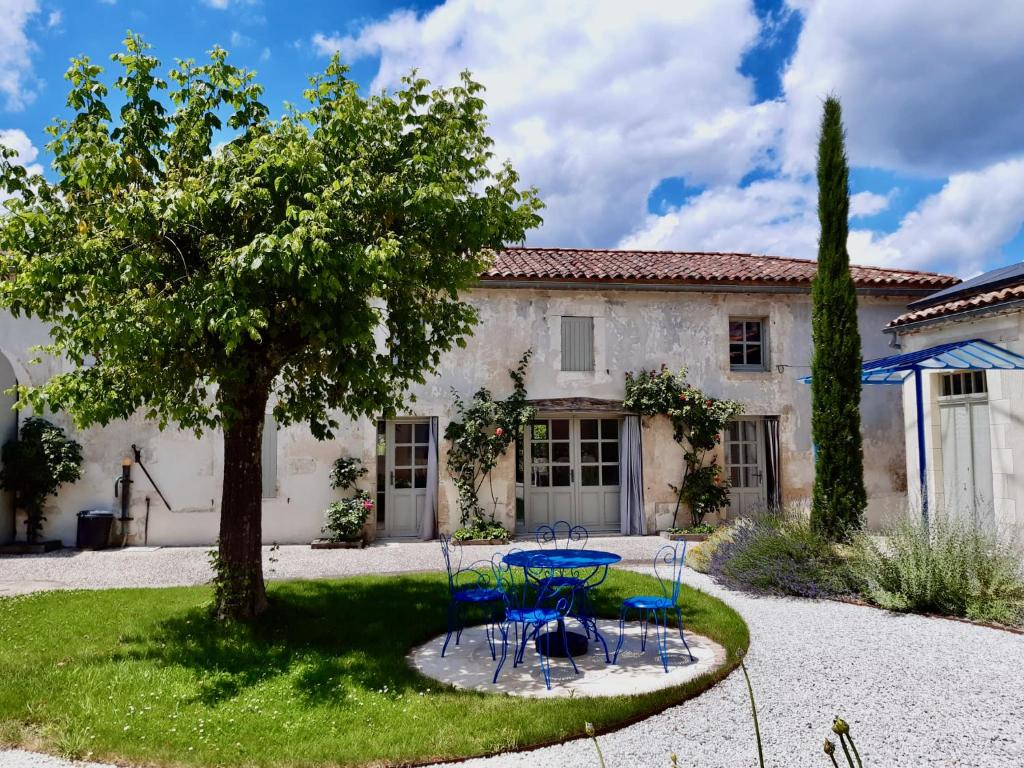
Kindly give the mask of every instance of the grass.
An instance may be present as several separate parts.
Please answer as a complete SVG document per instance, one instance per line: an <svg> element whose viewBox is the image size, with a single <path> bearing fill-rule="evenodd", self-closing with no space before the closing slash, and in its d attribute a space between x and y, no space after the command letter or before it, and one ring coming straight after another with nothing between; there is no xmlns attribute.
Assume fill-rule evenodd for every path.
<svg viewBox="0 0 1024 768"><path fill-rule="evenodd" d="M69 757L163 765L248 766L396 765L490 753L582 736L585 722L604 731L695 695L732 671L749 642L747 627L737 614L715 598L683 586L682 601L687 628L712 638L728 650L728 662L722 669L682 686L642 696L544 701L455 690L419 675L404 660L409 649L444 631L447 592L443 574L277 583L270 586L271 609L258 626L217 626L207 615L208 587L44 593L0 601L0 743L59 753ZM615 570L595 594L599 614L613 616L622 597L654 588L650 576Z"/></svg>

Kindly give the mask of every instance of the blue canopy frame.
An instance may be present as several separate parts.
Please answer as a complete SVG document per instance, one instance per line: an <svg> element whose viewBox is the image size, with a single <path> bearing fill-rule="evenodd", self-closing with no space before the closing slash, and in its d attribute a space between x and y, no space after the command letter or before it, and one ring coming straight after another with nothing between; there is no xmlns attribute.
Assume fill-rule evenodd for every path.
<svg viewBox="0 0 1024 768"><path fill-rule="evenodd" d="M926 521L928 516L928 501L926 477L927 463L925 447L924 414L922 391L922 374L935 371L1004 370L1024 370L1024 357L982 339L974 339L943 344L921 350L863 362L861 380L864 384L901 385L910 377L914 378L917 425L917 440L919 463L919 476L922 498L922 513ZM809 384L811 377L805 377L800 380Z"/></svg>

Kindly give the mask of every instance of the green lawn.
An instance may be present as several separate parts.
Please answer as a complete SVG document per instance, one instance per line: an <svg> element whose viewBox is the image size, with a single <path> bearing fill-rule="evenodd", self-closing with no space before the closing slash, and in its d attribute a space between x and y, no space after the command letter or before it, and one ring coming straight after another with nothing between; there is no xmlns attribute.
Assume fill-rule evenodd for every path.
<svg viewBox="0 0 1024 768"><path fill-rule="evenodd" d="M73 757L167 765L390 765L488 753L579 736L588 720L601 730L680 701L707 688L738 664L737 652L748 647L748 630L740 617L717 599L683 587L684 617L688 628L713 638L730 651L727 668L686 685L648 695L618 698L541 701L449 689L415 673L404 661L409 649L444 631L447 594L443 574L277 583L270 586L271 610L258 627L220 628L207 617L208 587L49 593L0 600L0 743L45 750ZM612 617L624 595L652 590L650 577L617 570L599 590L598 612Z"/></svg>

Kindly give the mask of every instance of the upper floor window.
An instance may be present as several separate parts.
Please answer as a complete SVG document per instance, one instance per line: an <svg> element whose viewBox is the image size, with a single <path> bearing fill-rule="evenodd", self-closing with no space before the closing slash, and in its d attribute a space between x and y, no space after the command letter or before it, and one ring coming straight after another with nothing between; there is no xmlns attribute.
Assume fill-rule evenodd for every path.
<svg viewBox="0 0 1024 768"><path fill-rule="evenodd" d="M589 372L594 370L594 326L592 317L565 316L561 317L561 371L584 371Z"/></svg>
<svg viewBox="0 0 1024 768"><path fill-rule="evenodd" d="M981 370L941 374L941 398L973 397L983 397L987 395L987 381L986 372Z"/></svg>
<svg viewBox="0 0 1024 768"><path fill-rule="evenodd" d="M768 369L767 323L763 319L729 318L729 349L730 369L736 371L763 371Z"/></svg>

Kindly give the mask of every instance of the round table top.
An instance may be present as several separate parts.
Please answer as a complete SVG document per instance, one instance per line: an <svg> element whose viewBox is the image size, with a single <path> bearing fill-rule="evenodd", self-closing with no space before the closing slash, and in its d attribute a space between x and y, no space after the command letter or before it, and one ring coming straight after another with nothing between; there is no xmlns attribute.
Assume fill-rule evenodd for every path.
<svg viewBox="0 0 1024 768"><path fill-rule="evenodd" d="M519 550L508 553L503 558L504 563L517 567L568 569L583 567L594 567L611 565L622 560L620 555L610 552L598 550L576 549L552 549L550 550Z"/></svg>

